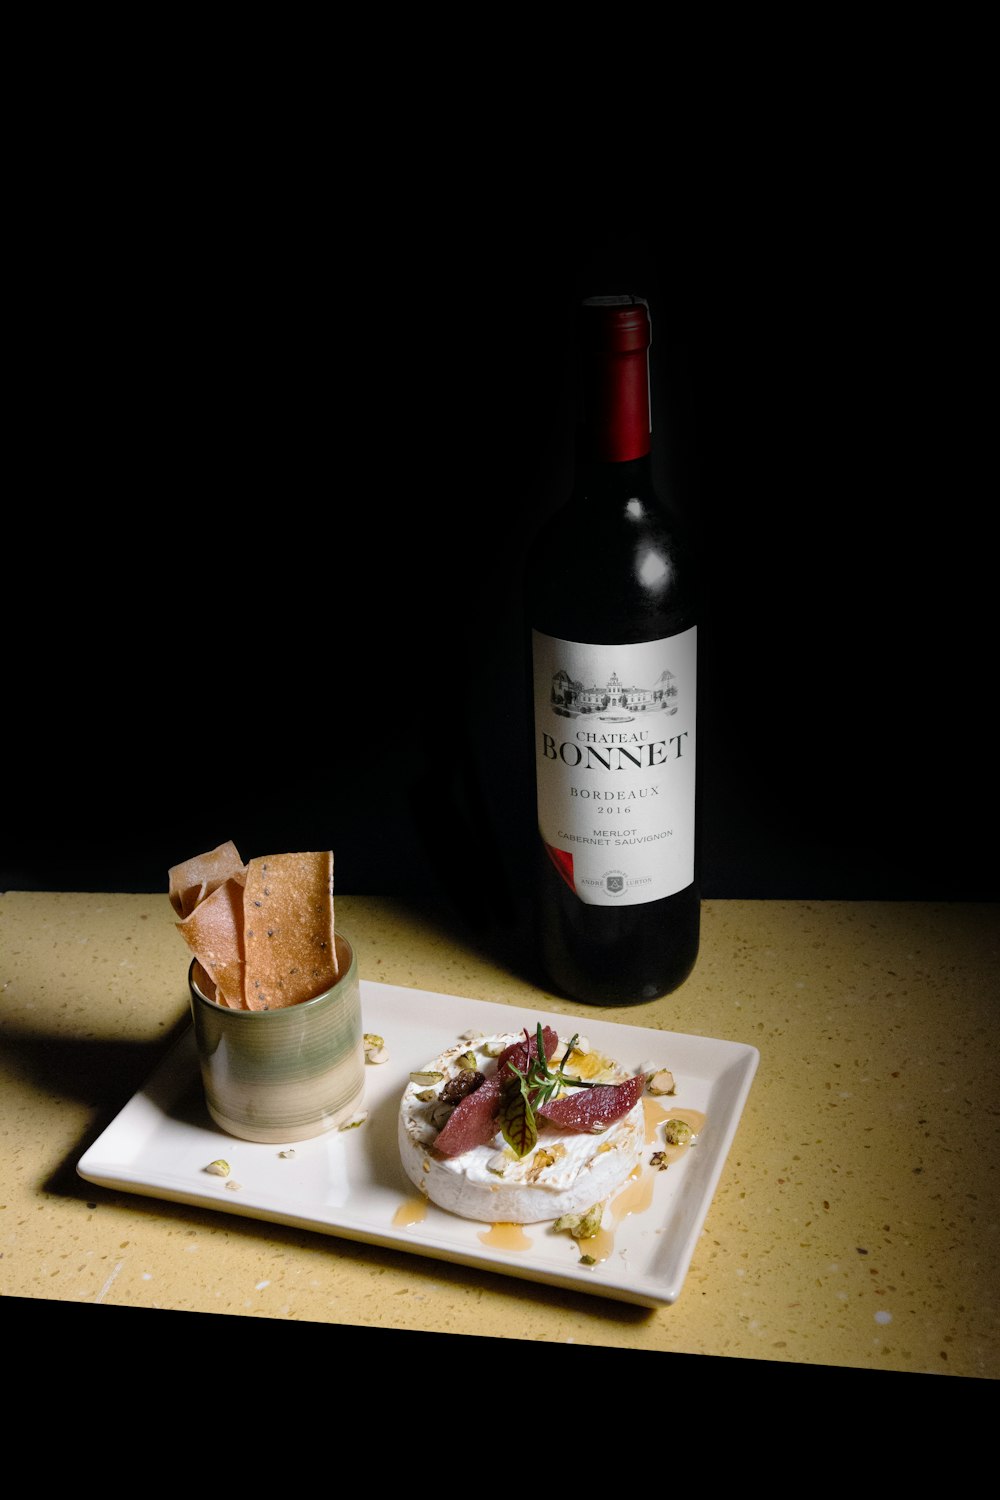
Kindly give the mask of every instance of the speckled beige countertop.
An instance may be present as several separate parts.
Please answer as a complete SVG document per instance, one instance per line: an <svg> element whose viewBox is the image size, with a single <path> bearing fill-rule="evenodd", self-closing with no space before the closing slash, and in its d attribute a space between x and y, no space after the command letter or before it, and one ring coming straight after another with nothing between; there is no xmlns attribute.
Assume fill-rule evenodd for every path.
<svg viewBox="0 0 1000 1500"><path fill-rule="evenodd" d="M651 1310L316 1233L97 1187L77 1175L76 1163L148 1076L187 1022L186 960L165 895L8 893L0 897L0 1035L2 1042L0 1189L0 1292L4 1297L500 1338L994 1379L1000 1377L998 1166L1000 1115L996 906L987 905L706 901L701 955L694 974L672 998L596 1013L606 1020L755 1044L762 1059L680 1297L672 1306ZM357 942L364 978L560 1013L570 1006L524 983L395 901L339 895L338 920Z"/></svg>

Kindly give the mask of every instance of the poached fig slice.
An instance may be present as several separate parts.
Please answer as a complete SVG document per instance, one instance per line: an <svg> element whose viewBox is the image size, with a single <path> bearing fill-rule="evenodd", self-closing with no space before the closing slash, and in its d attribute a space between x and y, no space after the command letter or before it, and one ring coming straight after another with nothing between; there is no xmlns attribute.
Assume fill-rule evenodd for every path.
<svg viewBox="0 0 1000 1500"><path fill-rule="evenodd" d="M562 1128L585 1132L604 1129L625 1116L641 1098L645 1089L646 1077L643 1072L617 1084L598 1085L578 1090L541 1106L539 1113L546 1119Z"/></svg>
<svg viewBox="0 0 1000 1500"><path fill-rule="evenodd" d="M511 1063L522 1073L526 1072L531 1059L537 1055L537 1038L532 1034L528 1041L521 1040L508 1046L498 1058L497 1070L474 1091L460 1101L434 1141L434 1147L443 1156L454 1157L491 1140L498 1129L497 1120L504 1086L514 1075ZM554 1055L559 1043L558 1034L548 1026L542 1030L547 1061Z"/></svg>

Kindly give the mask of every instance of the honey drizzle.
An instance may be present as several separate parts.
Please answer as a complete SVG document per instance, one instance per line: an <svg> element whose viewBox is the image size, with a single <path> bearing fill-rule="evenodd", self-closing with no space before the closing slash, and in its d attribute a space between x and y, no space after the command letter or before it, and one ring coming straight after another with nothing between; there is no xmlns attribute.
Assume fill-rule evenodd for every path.
<svg viewBox="0 0 1000 1500"><path fill-rule="evenodd" d="M575 1242L581 1257L586 1256L597 1262L607 1261L614 1249L614 1235L611 1231L602 1227L594 1236Z"/></svg>
<svg viewBox="0 0 1000 1500"><path fill-rule="evenodd" d="M612 1220L611 1229L602 1227L595 1236L578 1242L580 1254L588 1256L597 1262L606 1261L614 1251L614 1231L623 1219L632 1214L645 1212L652 1205L655 1174L652 1170L644 1170L641 1162L636 1165L625 1184L611 1201L608 1212ZM664 1152L669 1162L674 1162L691 1149L690 1145L669 1145L657 1136L657 1127L668 1119L681 1119L690 1125L696 1136L703 1129L706 1122L706 1114L690 1109L672 1109L650 1099L643 1099L646 1130L646 1144L655 1146Z"/></svg>
<svg viewBox="0 0 1000 1500"><path fill-rule="evenodd" d="M641 1162L633 1170L625 1185L612 1201L610 1209L615 1225L630 1214L642 1212L649 1208L652 1202L654 1178L652 1172L643 1172Z"/></svg>
<svg viewBox="0 0 1000 1500"><path fill-rule="evenodd" d="M643 1105L645 1126L645 1141L647 1145L655 1143L657 1126L671 1116L666 1107L652 1098L644 1097L642 1101Z"/></svg>
<svg viewBox="0 0 1000 1500"><path fill-rule="evenodd" d="M406 1227L422 1221L426 1216L428 1204L428 1200L422 1196L405 1200L396 1211L393 1220L394 1227Z"/></svg>
<svg viewBox="0 0 1000 1500"><path fill-rule="evenodd" d="M524 1226L518 1223L500 1222L491 1225L488 1230L477 1235L483 1244L506 1251L523 1251L531 1248L533 1243L524 1232Z"/></svg>

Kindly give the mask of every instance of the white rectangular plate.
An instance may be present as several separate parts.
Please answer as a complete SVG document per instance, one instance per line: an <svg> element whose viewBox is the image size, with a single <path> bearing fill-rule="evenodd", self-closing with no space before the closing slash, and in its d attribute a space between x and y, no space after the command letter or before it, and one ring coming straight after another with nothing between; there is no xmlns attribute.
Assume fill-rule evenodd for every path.
<svg viewBox="0 0 1000 1500"><path fill-rule="evenodd" d="M181 1037L150 1078L80 1159L77 1172L85 1179L104 1186L302 1228L650 1307L671 1304L679 1295L759 1063L759 1052L751 1045L601 1021L593 1016L559 1015L362 980L364 1027L384 1037L390 1060L366 1067L366 1120L360 1127L293 1144L285 1157L279 1146L240 1142L217 1129L205 1110L191 1029ZM630 1203L649 1202L617 1219L611 1255L591 1267L580 1262L586 1247L547 1223L528 1225L519 1233L460 1218L429 1205L422 1217L412 1218L418 1195L400 1166L397 1143L397 1109L410 1072L426 1065L471 1028L486 1034L534 1027L540 1021L567 1035L575 1030L633 1071L652 1061L673 1071L677 1087L669 1107L700 1112L707 1120L695 1144L664 1172L648 1165L654 1144L644 1152L642 1170L647 1191L630 1190ZM221 1157L231 1164L228 1180L205 1172L206 1165Z"/></svg>

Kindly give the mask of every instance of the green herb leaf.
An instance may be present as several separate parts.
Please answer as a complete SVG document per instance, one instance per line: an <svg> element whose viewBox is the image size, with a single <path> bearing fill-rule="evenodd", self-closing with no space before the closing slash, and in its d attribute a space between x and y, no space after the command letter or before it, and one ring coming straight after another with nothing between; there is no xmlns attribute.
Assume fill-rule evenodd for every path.
<svg viewBox="0 0 1000 1500"><path fill-rule="evenodd" d="M519 1159L525 1156L534 1148L538 1138L538 1129L524 1077L518 1072L514 1081L507 1085L502 1098L499 1121L504 1139Z"/></svg>

